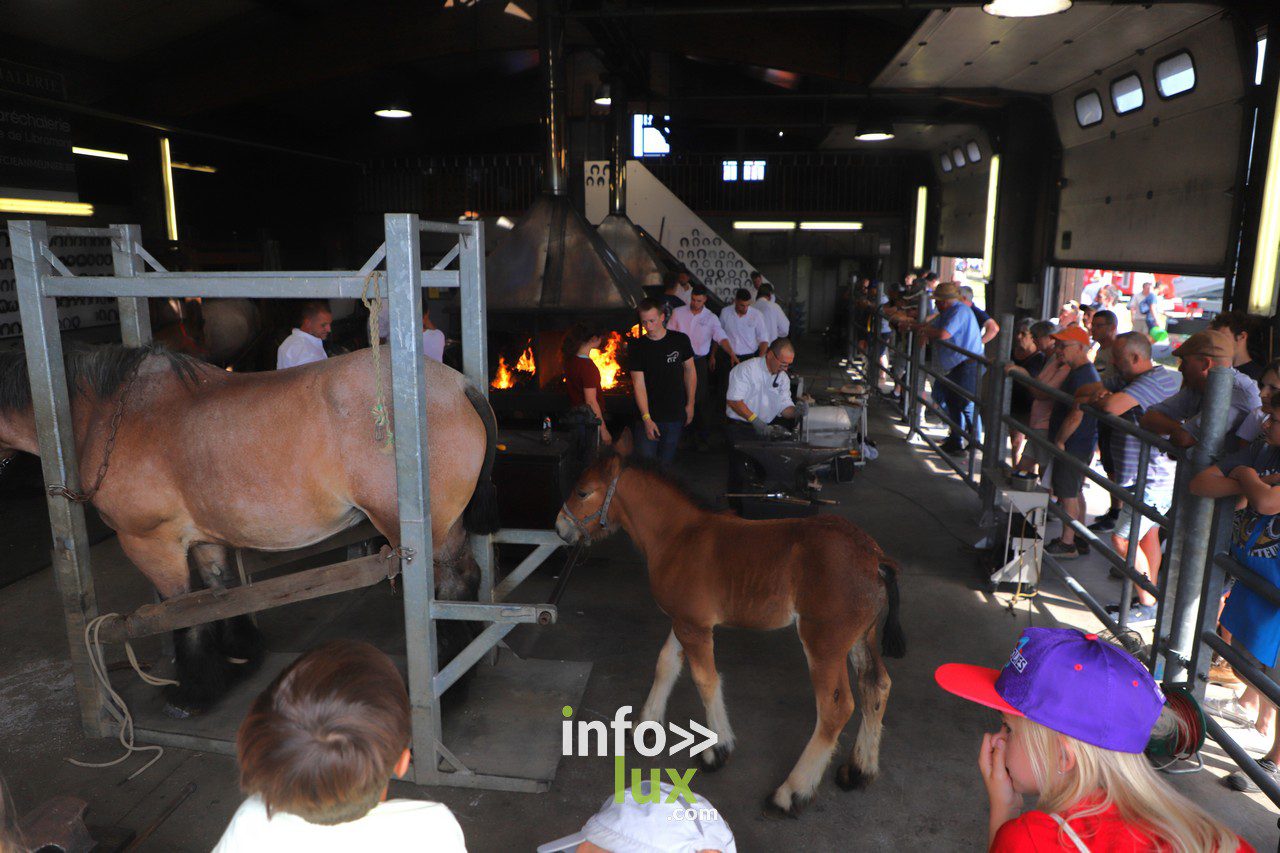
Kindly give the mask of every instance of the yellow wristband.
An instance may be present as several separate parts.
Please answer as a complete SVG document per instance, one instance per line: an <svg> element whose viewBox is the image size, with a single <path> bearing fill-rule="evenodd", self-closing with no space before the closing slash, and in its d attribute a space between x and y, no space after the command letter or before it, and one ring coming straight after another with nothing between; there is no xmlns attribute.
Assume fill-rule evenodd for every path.
<svg viewBox="0 0 1280 853"><path fill-rule="evenodd" d="M651 420L651 417L649 413L643 413L642 416L642 420L647 421Z"/></svg>
<svg viewBox="0 0 1280 853"><path fill-rule="evenodd" d="M746 422L750 423L755 421L757 418L757 416L754 412L747 420Z"/></svg>

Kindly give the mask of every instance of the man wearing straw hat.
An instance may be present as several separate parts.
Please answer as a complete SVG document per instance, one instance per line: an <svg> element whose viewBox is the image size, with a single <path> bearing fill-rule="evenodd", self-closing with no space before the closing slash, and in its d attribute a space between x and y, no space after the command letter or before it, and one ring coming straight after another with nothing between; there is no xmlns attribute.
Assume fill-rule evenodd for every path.
<svg viewBox="0 0 1280 853"><path fill-rule="evenodd" d="M980 356L983 351L981 332L973 310L960 301L961 293L955 282L942 282L934 289L933 296L938 314L926 323L912 322L906 324L925 339L945 341L969 353ZM975 428L975 407L973 402L940 383L935 383L933 391L934 398L955 424L950 426L950 434L941 447L944 452L955 454L964 452L965 446L962 433L973 433ZM934 362L949 380L965 390L977 394L978 364L971 358L949 347L935 347Z"/></svg>

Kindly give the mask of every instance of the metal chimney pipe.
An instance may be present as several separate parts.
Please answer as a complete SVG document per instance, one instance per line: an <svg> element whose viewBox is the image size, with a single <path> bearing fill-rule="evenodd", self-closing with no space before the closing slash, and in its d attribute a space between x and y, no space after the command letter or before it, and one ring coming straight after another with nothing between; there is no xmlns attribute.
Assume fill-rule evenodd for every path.
<svg viewBox="0 0 1280 853"><path fill-rule="evenodd" d="M546 148L546 158L543 187L545 193L555 196L567 196L567 180L566 176L567 148L564 132L565 89L563 75L563 44L564 24L558 0L538 0L538 41L541 64L541 77L547 100L542 118Z"/></svg>
<svg viewBox="0 0 1280 853"><path fill-rule="evenodd" d="M626 216L626 167L629 151L627 144L630 136L630 121L625 84L621 79L615 77L610 80L611 111L610 116L613 123L613 137L612 160L610 172L610 205L611 213Z"/></svg>

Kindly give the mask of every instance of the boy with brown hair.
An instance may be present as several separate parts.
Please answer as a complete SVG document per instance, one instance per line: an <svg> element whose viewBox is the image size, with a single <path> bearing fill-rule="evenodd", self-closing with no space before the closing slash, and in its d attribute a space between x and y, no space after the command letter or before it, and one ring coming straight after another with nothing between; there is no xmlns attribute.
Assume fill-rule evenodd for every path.
<svg viewBox="0 0 1280 853"><path fill-rule="evenodd" d="M249 796L236 812L214 852L242 851L387 849L426 842L432 851L466 851L461 828L446 806L435 802L385 799L389 780L406 774L410 761L411 722L409 698L400 674L386 655L366 642L338 640L309 651L284 670L253 703L237 734L237 749L241 789Z"/></svg>

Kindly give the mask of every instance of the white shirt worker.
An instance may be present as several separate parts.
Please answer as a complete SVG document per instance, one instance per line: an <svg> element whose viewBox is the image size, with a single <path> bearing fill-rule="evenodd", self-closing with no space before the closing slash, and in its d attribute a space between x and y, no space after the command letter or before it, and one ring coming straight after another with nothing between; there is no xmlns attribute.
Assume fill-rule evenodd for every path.
<svg viewBox="0 0 1280 853"><path fill-rule="evenodd" d="M727 400L740 401L764 423L769 423L786 409L794 405L791 395L790 380L785 370L775 374L770 373L766 358L755 358L741 362L730 371ZM729 419L745 423L745 419L727 406L726 413Z"/></svg>
<svg viewBox="0 0 1280 853"><path fill-rule="evenodd" d="M789 336L790 322L782 308L770 297L758 297L752 307L761 312L766 321L766 329L770 343L778 338Z"/></svg>
<svg viewBox="0 0 1280 853"><path fill-rule="evenodd" d="M739 356L758 354L760 343L770 344L773 340L767 337L768 332L764 315L753 307L749 307L743 316L738 314L735 306L731 304L723 309L720 316L720 322L735 354Z"/></svg>
<svg viewBox="0 0 1280 853"><path fill-rule="evenodd" d="M295 327L288 338L279 346L277 354L277 370L324 360L328 357L320 339Z"/></svg>
<svg viewBox="0 0 1280 853"><path fill-rule="evenodd" d="M694 313L689 305L675 308L667 325L668 329L682 332L689 337L695 357L704 357L709 354L712 346L727 338L720 321L712 311L704 306L701 311Z"/></svg>

